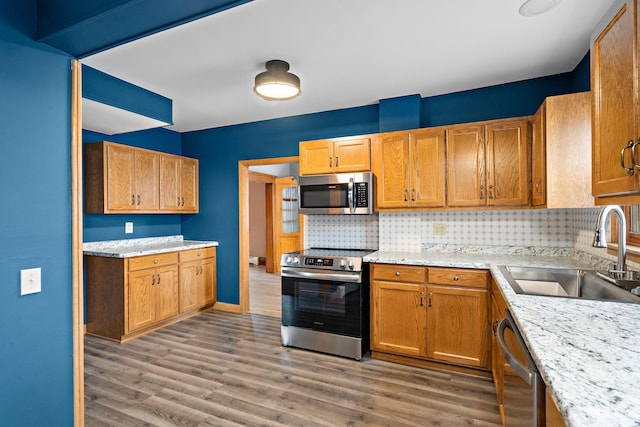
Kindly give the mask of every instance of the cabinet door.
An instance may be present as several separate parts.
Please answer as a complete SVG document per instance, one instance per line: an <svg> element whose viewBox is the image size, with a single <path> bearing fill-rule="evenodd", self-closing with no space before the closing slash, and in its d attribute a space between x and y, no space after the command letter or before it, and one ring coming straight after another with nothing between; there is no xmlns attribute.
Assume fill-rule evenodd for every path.
<svg viewBox="0 0 640 427"><path fill-rule="evenodd" d="M365 138L360 138L334 141L334 145L333 149L334 155L334 171L339 173L344 172L350 172L371 171L370 137Z"/></svg>
<svg viewBox="0 0 640 427"><path fill-rule="evenodd" d="M311 141L301 142L299 146L299 171L301 175L308 175L328 173L333 172L333 158L334 154L333 149L333 142L326 140L319 141Z"/></svg>
<svg viewBox="0 0 640 427"><path fill-rule="evenodd" d="M133 148L107 144L106 147L106 184L107 188L106 193L106 209L110 211L130 211L135 209L135 191L134 184L135 152Z"/></svg>
<svg viewBox="0 0 640 427"><path fill-rule="evenodd" d="M178 277L178 269L177 265L156 269L156 281L154 290L156 293L156 321L158 321L175 316L179 313Z"/></svg>
<svg viewBox="0 0 640 427"><path fill-rule="evenodd" d="M136 209L141 210L157 210L159 207L159 153L135 150L135 181Z"/></svg>
<svg viewBox="0 0 640 427"><path fill-rule="evenodd" d="M192 262L190 263L181 263L180 268L179 305L179 310L181 313L192 310L198 307L198 285L200 266L200 262Z"/></svg>
<svg viewBox="0 0 640 427"><path fill-rule="evenodd" d="M546 203L546 147L545 130L546 102L544 102L533 117L532 122L532 207L543 207Z"/></svg>
<svg viewBox="0 0 640 427"><path fill-rule="evenodd" d="M181 206L180 191L181 172L180 171L180 157L171 155L163 155L160 156L160 209L164 211L179 211Z"/></svg>
<svg viewBox="0 0 640 427"><path fill-rule="evenodd" d="M376 193L377 194L376 201L377 208L399 208L408 207L408 161L409 155L408 132L398 132L379 135L376 141L374 160L374 172L377 178Z"/></svg>
<svg viewBox="0 0 640 427"><path fill-rule="evenodd" d="M200 305L205 305L216 301L216 258L210 258L204 260L201 265L200 284Z"/></svg>
<svg viewBox="0 0 640 427"><path fill-rule="evenodd" d="M621 166L621 152L627 144L637 141L637 86L637 54L635 47L637 40L635 25L637 0L628 0L603 30L593 39L591 49L592 103L593 118L592 125L593 151L593 195L613 195L638 190L639 171L635 170L632 176ZM632 169L631 149L624 151L624 165ZM636 155L640 155L640 150L636 150Z"/></svg>
<svg viewBox="0 0 640 427"><path fill-rule="evenodd" d="M157 280L156 271L151 269L132 272L128 274L128 332L151 325L156 321L156 298L155 285Z"/></svg>
<svg viewBox="0 0 640 427"><path fill-rule="evenodd" d="M488 206L526 206L529 202L529 154L528 123L526 119L486 124L486 157L487 165L486 178Z"/></svg>
<svg viewBox="0 0 640 427"><path fill-rule="evenodd" d="M427 323L427 356L435 360L481 368L489 368L489 349L490 345L488 311L488 294L486 290L449 287L445 286L427 285L428 298Z"/></svg>
<svg viewBox="0 0 640 427"><path fill-rule="evenodd" d="M425 296L426 285L373 281L372 286L372 301L371 322L372 326L371 343L372 349L403 355L418 357L426 357L426 344L425 333L426 323Z"/></svg>
<svg viewBox="0 0 640 427"><path fill-rule="evenodd" d="M198 196L199 192L198 183L198 163L197 159L183 158L181 159L180 174L180 184L181 210L185 213L197 213L199 209L199 203Z"/></svg>
<svg viewBox="0 0 640 427"><path fill-rule="evenodd" d="M410 133L410 171L409 175L410 189L410 206L415 207L445 207L445 133L443 129L433 129Z"/></svg>
<svg viewBox="0 0 640 427"><path fill-rule="evenodd" d="M447 132L447 205L453 207L485 206L486 202L485 169L484 127L480 125L472 126L451 127Z"/></svg>

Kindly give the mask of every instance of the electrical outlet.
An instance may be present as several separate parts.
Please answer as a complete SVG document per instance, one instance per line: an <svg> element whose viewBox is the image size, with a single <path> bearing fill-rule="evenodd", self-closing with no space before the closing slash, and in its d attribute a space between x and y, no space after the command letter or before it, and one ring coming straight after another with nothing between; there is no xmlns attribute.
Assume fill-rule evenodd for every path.
<svg viewBox="0 0 640 427"><path fill-rule="evenodd" d="M133 233L133 222L125 222L125 232L126 234L130 234Z"/></svg>
<svg viewBox="0 0 640 427"><path fill-rule="evenodd" d="M446 224L442 223L434 223L433 226L433 235L436 236L445 236L446 234Z"/></svg>
<svg viewBox="0 0 640 427"><path fill-rule="evenodd" d="M41 292L41 268L34 268L30 269L25 269L20 271L21 287L21 295L25 295L30 294L37 293Z"/></svg>

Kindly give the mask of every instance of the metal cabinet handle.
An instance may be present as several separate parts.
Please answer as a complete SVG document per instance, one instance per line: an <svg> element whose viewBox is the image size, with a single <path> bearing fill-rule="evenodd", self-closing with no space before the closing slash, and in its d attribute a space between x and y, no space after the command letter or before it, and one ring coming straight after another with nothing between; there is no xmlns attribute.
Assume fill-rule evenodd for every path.
<svg viewBox="0 0 640 427"><path fill-rule="evenodd" d="M414 189L412 189L412 195L411 199L412 201L416 201L416 190Z"/></svg>
<svg viewBox="0 0 640 427"><path fill-rule="evenodd" d="M135 206L135 195L131 195L131 205L134 206Z"/></svg>
<svg viewBox="0 0 640 427"><path fill-rule="evenodd" d="M535 188L536 192L539 194L543 194L542 189L542 179L539 179L537 183L536 181Z"/></svg>
<svg viewBox="0 0 640 427"><path fill-rule="evenodd" d="M640 164L637 163L635 159L639 158L638 157L636 152L636 148L639 144L640 146L640 139L634 143L632 149L632 158L634 162L634 166L636 169L640 169Z"/></svg>
<svg viewBox="0 0 640 427"><path fill-rule="evenodd" d="M181 206L181 198L179 197L177 197L177 205L178 207Z"/></svg>
<svg viewBox="0 0 640 427"><path fill-rule="evenodd" d="M160 285L161 277L160 273L159 275L158 273L158 279L157 284Z"/></svg>
<svg viewBox="0 0 640 427"><path fill-rule="evenodd" d="M420 307L423 307L424 305L423 300L424 296L424 292L420 292Z"/></svg>
<svg viewBox="0 0 640 427"><path fill-rule="evenodd" d="M152 284L150 285L154 286L155 284L156 275L154 273L152 276Z"/></svg>
<svg viewBox="0 0 640 427"><path fill-rule="evenodd" d="M498 327L500 322L499 320L495 320L492 325L493 333L496 337L498 332Z"/></svg>
<svg viewBox="0 0 640 427"><path fill-rule="evenodd" d="M184 206L185 204L184 197L181 198L182 202L181 206Z"/></svg>
<svg viewBox="0 0 640 427"><path fill-rule="evenodd" d="M493 185L489 185L489 191L488 198L490 199L494 199L494 187Z"/></svg>
<svg viewBox="0 0 640 427"><path fill-rule="evenodd" d="M329 167L333 167L333 157L330 156L329 159Z"/></svg>
<svg viewBox="0 0 640 427"><path fill-rule="evenodd" d="M428 303L428 307L432 307L432 301L433 293L430 292L428 296L429 300Z"/></svg>
<svg viewBox="0 0 640 427"><path fill-rule="evenodd" d="M335 166L338 167L339 167L339 156L335 156Z"/></svg>
<svg viewBox="0 0 640 427"><path fill-rule="evenodd" d="M485 196L484 195L484 185L480 185L480 200L484 200Z"/></svg>
<svg viewBox="0 0 640 427"><path fill-rule="evenodd" d="M631 149L632 163L632 165L635 165L634 147L634 143L631 139L623 149L622 147L621 154L621 167L627 172L629 176L633 176L634 172L634 168L629 168L625 166L625 161L624 156L625 152L627 149Z"/></svg>
<svg viewBox="0 0 640 427"><path fill-rule="evenodd" d="M404 192L404 201L407 202L408 200L408 189L405 189Z"/></svg>
<svg viewBox="0 0 640 427"><path fill-rule="evenodd" d="M140 205L141 203L141 196L139 195L137 195L137 204Z"/></svg>

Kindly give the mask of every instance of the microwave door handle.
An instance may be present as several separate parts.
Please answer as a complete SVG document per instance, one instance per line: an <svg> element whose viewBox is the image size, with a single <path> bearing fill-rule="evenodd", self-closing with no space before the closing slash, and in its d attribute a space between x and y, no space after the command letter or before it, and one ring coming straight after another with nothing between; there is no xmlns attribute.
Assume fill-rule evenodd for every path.
<svg viewBox="0 0 640 427"><path fill-rule="evenodd" d="M505 329L510 329L515 333L509 319L503 317L498 326L498 330L496 336L502 351L503 356L507 362L518 375L523 380L529 385L532 385L534 381L534 377L535 373L528 369L527 367L523 366L509 350L504 339L504 333Z"/></svg>
<svg viewBox="0 0 640 427"><path fill-rule="evenodd" d="M350 212L353 213L355 212L355 207L353 191L354 193L354 179L350 177L348 187L348 201Z"/></svg>

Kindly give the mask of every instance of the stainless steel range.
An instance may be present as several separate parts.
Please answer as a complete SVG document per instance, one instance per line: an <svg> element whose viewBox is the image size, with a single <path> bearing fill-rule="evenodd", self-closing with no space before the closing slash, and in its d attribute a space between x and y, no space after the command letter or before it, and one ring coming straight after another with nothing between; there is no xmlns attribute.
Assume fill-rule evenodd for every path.
<svg viewBox="0 0 640 427"><path fill-rule="evenodd" d="M283 345L296 347L328 353L360 360L369 349L369 282L368 265L362 262L363 257L374 250L336 249L315 248L283 255L281 259L282 295L282 319L281 336Z"/></svg>

